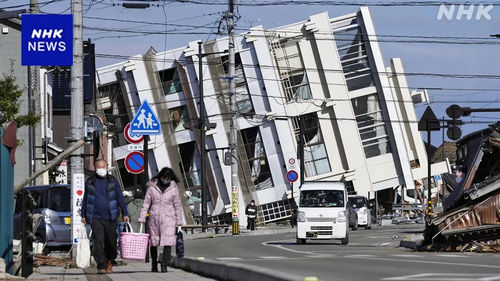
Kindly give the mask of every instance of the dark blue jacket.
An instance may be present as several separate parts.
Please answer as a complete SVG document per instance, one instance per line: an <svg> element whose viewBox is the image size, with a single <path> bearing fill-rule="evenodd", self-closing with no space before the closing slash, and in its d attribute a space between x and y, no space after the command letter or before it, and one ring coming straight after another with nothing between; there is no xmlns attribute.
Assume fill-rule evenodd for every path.
<svg viewBox="0 0 500 281"><path fill-rule="evenodd" d="M123 216L128 216L128 213L125 201L122 194L121 188L117 180L113 176L109 175L107 177L106 196L107 194L107 206L96 206L96 180L97 176L95 175L87 179L85 186L85 192L81 212L82 217L86 219L87 223L92 224L94 217L94 213L96 209L105 210L109 210L109 215L104 218L113 221L119 218L120 212L118 205L119 205L122 212Z"/></svg>

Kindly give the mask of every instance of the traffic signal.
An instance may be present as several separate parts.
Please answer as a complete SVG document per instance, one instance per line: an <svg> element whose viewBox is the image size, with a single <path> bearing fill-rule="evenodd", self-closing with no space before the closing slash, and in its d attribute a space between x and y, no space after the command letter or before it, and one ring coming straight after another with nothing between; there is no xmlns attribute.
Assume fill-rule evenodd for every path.
<svg viewBox="0 0 500 281"><path fill-rule="evenodd" d="M452 140L457 140L461 137L462 131L461 133L460 125L464 124L463 120L458 119L466 114L465 113L464 111L460 106L456 105L450 105L446 110L447 115L451 118L453 119L448 121L447 122L447 129L448 127L447 134L448 138Z"/></svg>

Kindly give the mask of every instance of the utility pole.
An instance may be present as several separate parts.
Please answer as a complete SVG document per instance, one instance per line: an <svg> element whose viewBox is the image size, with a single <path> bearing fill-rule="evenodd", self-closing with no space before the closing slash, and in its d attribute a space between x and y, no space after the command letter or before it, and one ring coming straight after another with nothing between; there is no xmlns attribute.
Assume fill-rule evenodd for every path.
<svg viewBox="0 0 500 281"><path fill-rule="evenodd" d="M38 84L38 80L39 66L28 66L28 108L29 112L39 113L39 107L40 99L37 88ZM28 148L29 154L30 165L29 170L29 177L36 171L36 148L40 138L36 138L36 126L31 126L29 129L29 150ZM30 0L30 14L38 14L38 0ZM38 102L38 110L37 107L37 100Z"/></svg>
<svg viewBox="0 0 500 281"><path fill-rule="evenodd" d="M83 0L72 0L73 28L73 65L71 71L71 142L76 142L83 139L84 108L83 97L83 17L82 13L83 7ZM83 193L78 191L84 191L84 182L83 149L79 148L74 151L71 156L70 168L71 174L71 187L72 217L71 221L72 225L72 243L76 244L78 238L76 234L77 229L81 227L81 215L76 207L79 203L77 199L83 198Z"/></svg>
<svg viewBox="0 0 500 281"><path fill-rule="evenodd" d="M216 123L211 123L207 121L204 98L203 80L203 58L210 55L223 54L228 52L226 50L222 52L204 53L202 51L202 46L203 42L199 41L198 44L198 55L197 53L198 61L198 86L200 103L199 118L196 122L191 123L191 122L183 124L185 129L194 130L200 130L200 144L199 148L201 167L200 171L201 183L201 212L202 210L201 219L202 226L206 227L208 224L208 211L207 209L208 201L207 172L207 163L206 165L208 151L206 148L206 131L212 129L216 128ZM202 232L206 232L206 228L202 228Z"/></svg>
<svg viewBox="0 0 500 281"><path fill-rule="evenodd" d="M230 106L230 141L229 145L231 154L231 179L232 201L232 220L233 218L232 231L232 235L239 235L239 193L238 163L237 142L237 112L238 112L236 103L235 82L234 78L235 74L235 66L234 21L234 5L233 0L229 0L229 8L227 16L227 25L229 36L229 44L228 48L229 52L229 75L228 80L229 84Z"/></svg>
<svg viewBox="0 0 500 281"><path fill-rule="evenodd" d="M201 136L200 139L200 143L201 149L200 153L201 167L201 190L202 226L206 227L208 224L208 215L207 206L208 200L207 196L206 175L206 143L205 112L204 94L203 87L203 75L202 60L203 56L202 51L202 43L200 40L198 43L198 52L199 74L199 89L200 107L200 111L199 115L200 117L198 126L199 126ZM202 230L204 233L206 230L204 227Z"/></svg>

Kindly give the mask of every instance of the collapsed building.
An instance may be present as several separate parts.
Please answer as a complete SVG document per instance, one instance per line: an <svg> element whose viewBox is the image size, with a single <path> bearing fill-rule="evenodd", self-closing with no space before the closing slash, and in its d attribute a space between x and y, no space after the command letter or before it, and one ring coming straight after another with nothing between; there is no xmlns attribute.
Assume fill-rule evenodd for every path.
<svg viewBox="0 0 500 281"><path fill-rule="evenodd" d="M448 178L445 187L449 192L443 203L443 212L432 219L431 224L426 233L427 242L438 242L454 245L469 241L486 241L500 238L500 121L486 129L469 134L456 142L457 152L456 171L454 175Z"/></svg>
<svg viewBox="0 0 500 281"><path fill-rule="evenodd" d="M385 193L399 187L415 190L415 182L426 177L427 157L423 140L418 130L414 100L400 59L392 59L389 66L385 66L369 8L361 7L358 12L330 19L327 12L311 16L305 21L271 29L258 26L235 36L237 113L240 201L243 206L254 199L258 207L258 221L264 223L289 218L291 214L291 197L298 194L298 183L292 186L285 178L291 159L297 159L297 146L299 139L299 117L304 127L305 180L344 181L349 191L383 202ZM132 56L119 63L99 68L97 72L98 89L97 106L103 113L106 121L118 130L113 143L114 174L128 187L143 184L143 178L127 173L123 160L128 152L128 144L121 132L144 100L149 102L162 123L162 135L151 137L148 156L149 176L155 175L164 166L172 167L181 180L179 185L183 194L185 210L191 210L194 217L199 216L200 186L200 152L204 151L200 144L199 130L187 130L184 125L199 118L198 63L198 40L185 47L158 53L152 48L143 55ZM204 98L208 122L218 125L206 133L207 167L206 180L208 188L210 224L231 220L231 183L230 167L224 165L224 150L228 148L229 139L228 56L222 52L228 48L228 38L222 38L203 43L203 62ZM433 175L447 173L448 167L444 161L432 165ZM240 221L245 224L244 208L240 208Z"/></svg>

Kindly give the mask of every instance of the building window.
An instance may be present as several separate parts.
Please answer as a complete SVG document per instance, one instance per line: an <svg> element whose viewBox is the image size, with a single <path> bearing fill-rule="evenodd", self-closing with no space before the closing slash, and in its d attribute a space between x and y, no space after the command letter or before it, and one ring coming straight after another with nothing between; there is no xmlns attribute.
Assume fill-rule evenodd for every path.
<svg viewBox="0 0 500 281"><path fill-rule="evenodd" d="M201 162L199 153L195 142L187 142L189 143L179 144L179 152L181 157L182 165L181 169L184 173L186 186L188 187L188 190L193 191L199 189L201 185L200 168Z"/></svg>
<svg viewBox="0 0 500 281"><path fill-rule="evenodd" d="M184 125L185 123L189 123L190 121L188 111L186 106L181 106L179 107L173 108L169 110L170 117L174 131L180 131L185 130Z"/></svg>
<svg viewBox="0 0 500 281"><path fill-rule="evenodd" d="M271 43L272 52L274 56L287 101L294 101L300 99L305 100L313 98L310 88L308 79L297 40L283 40Z"/></svg>
<svg viewBox="0 0 500 281"><path fill-rule="evenodd" d="M121 130L131 121L128 112L127 107L118 82L114 82L109 84L103 85L98 88L100 98L109 98L109 105L104 111L106 121L107 121L113 124L113 128L117 130ZM116 147L122 146L128 144L128 142L122 134L116 134L116 136L113 140L113 146Z"/></svg>
<svg viewBox="0 0 500 281"><path fill-rule="evenodd" d="M255 186L256 190L261 190L269 188L273 186L272 178L268 161L266 155L265 150L259 129L259 127L254 127L246 129L240 131L243 141L244 146L251 172L251 179Z"/></svg>
<svg viewBox="0 0 500 281"><path fill-rule="evenodd" d="M303 131L304 155L305 172L307 177L309 177L331 172L331 168L328 157L318 118L316 113L311 113L298 117L300 118L295 117L292 119L297 141L300 142L299 135L300 135L299 118L301 119Z"/></svg>
<svg viewBox="0 0 500 281"><path fill-rule="evenodd" d="M387 134L386 128L377 94L373 94L352 99L352 104L354 111L359 132L365 153L366 158L374 157L379 155L386 154L391 152L389 138Z"/></svg>
<svg viewBox="0 0 500 281"><path fill-rule="evenodd" d="M165 95L181 92L182 92L182 84L178 75L178 72L176 68L172 68L160 71L159 70L160 79Z"/></svg>
<svg viewBox="0 0 500 281"><path fill-rule="evenodd" d="M235 77L234 77L236 88L235 87L236 93L236 103L240 114L253 114L254 110L247 87L247 83L240 55L241 54L237 53L235 55ZM226 75L228 74L229 68L229 60L227 55L221 57L222 63L223 68Z"/></svg>
<svg viewBox="0 0 500 281"><path fill-rule="evenodd" d="M349 29L335 33L335 40L342 65L343 70L349 92L359 89L369 87L375 85L368 58L360 26Z"/></svg>

